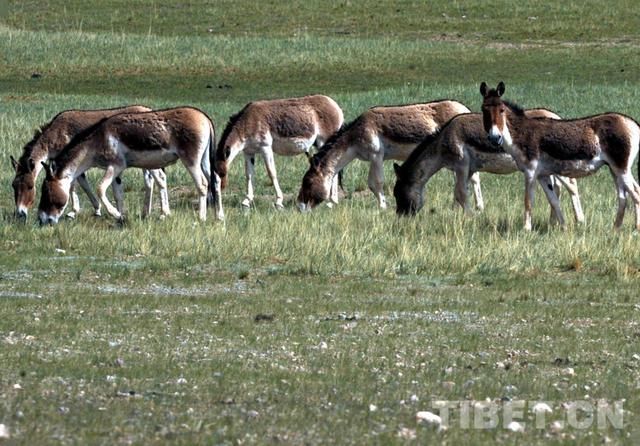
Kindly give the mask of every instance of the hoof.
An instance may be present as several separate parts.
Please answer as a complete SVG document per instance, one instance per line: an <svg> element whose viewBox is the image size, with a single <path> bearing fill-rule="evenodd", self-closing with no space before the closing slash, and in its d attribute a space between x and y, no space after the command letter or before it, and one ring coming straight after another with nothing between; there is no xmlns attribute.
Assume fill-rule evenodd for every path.
<svg viewBox="0 0 640 446"><path fill-rule="evenodd" d="M274 207L278 210L280 210L278 211L284 210L284 205L281 203L276 202L275 204L274 202Z"/></svg>
<svg viewBox="0 0 640 446"><path fill-rule="evenodd" d="M242 203L241 204L243 208L247 208L247 209L251 207L252 203L252 201L246 198L242 201Z"/></svg>
<svg viewBox="0 0 640 446"><path fill-rule="evenodd" d="M76 212L73 211L68 213L65 216L67 219L74 220L77 216Z"/></svg>

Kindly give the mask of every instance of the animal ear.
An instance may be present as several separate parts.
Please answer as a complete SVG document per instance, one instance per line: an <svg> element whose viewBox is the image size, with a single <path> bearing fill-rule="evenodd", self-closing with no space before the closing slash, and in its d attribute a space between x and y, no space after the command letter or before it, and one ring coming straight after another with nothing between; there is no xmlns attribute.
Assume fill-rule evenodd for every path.
<svg viewBox="0 0 640 446"><path fill-rule="evenodd" d="M27 166L30 172L34 171L36 166L36 165L33 159L29 158L28 161Z"/></svg>
<svg viewBox="0 0 640 446"><path fill-rule="evenodd" d="M11 154L10 157L10 159L13 167L17 172L19 164L18 163Z"/></svg>
<svg viewBox="0 0 640 446"><path fill-rule="evenodd" d="M480 85L480 92L483 97L486 97L487 91L487 86L486 82L483 81Z"/></svg>
<svg viewBox="0 0 640 446"><path fill-rule="evenodd" d="M400 172L401 166L398 164L394 162L393 164L394 172L396 176L396 177L400 177Z"/></svg>
<svg viewBox="0 0 640 446"><path fill-rule="evenodd" d="M499 98L500 97L504 94L505 90L505 86L504 82L500 81L498 85L496 90L498 94Z"/></svg>
<svg viewBox="0 0 640 446"><path fill-rule="evenodd" d="M305 154L309 163L311 164L309 165L313 165L313 157L309 152L305 152Z"/></svg>
<svg viewBox="0 0 640 446"><path fill-rule="evenodd" d="M46 178L51 178L53 177L52 166L43 161L41 163L44 169L46 174Z"/></svg>

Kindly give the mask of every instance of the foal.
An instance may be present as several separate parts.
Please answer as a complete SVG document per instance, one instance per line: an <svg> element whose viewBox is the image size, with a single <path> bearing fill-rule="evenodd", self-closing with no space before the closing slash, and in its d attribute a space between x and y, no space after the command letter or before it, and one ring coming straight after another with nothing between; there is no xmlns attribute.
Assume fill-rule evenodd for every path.
<svg viewBox="0 0 640 446"><path fill-rule="evenodd" d="M334 176L355 158L370 162L368 181L369 188L374 194L381 209L386 209L386 199L383 192L384 175L383 170L383 163L385 159L406 160L415 147L426 139L431 139L447 121L458 114L471 112L468 108L459 102L448 100L442 100L433 102L398 106L381 106L370 108L330 138L323 148L310 160L310 166L303 179L298 196L298 206L301 211L310 209L327 199L337 204L337 196L332 196L331 189ZM479 179L477 175L472 178L478 208L483 208Z"/></svg>
<svg viewBox="0 0 640 446"><path fill-rule="evenodd" d="M46 165L47 177L42 187L42 193L39 209L39 219L42 224L57 222L68 201L70 185L77 177L90 168L97 167L107 170L98 187L98 194L107 211L118 220L122 218L121 209L115 209L106 196L106 189L121 172L128 167L155 169L162 168L180 159L193 178L199 194L199 216L202 221L206 219L207 186L210 176L209 153L215 146L214 126L209 117L202 111L188 107L138 113L119 114L100 122L90 129L84 137L76 139L66 146L56 161L55 169ZM115 201L122 201L122 189L114 184Z"/></svg>
<svg viewBox="0 0 640 446"><path fill-rule="evenodd" d="M502 99L505 89L504 83L500 82L496 89L490 89L484 81L479 88L483 98L482 111L484 130L490 140L504 148L514 159L519 170L523 171L525 182L525 230L532 230L531 214L534 195L534 183L536 179L548 182L549 175L563 175L575 178L592 174L606 164L613 175L618 197L618 207L614 224L615 229L620 228L624 217L627 195L631 196L635 206L636 228L640 231L640 189L631 172L631 168L639 150L640 130L638 123L628 116L616 113L606 113L579 119L567 120L531 119L517 106ZM554 188L543 188L560 224L564 226L564 219Z"/></svg>
<svg viewBox="0 0 640 446"><path fill-rule="evenodd" d="M455 175L454 197L466 212L470 212L467 200L467 182L469 177L479 172L488 172L498 174L508 174L516 171L517 167L513 158L500 147L490 142L483 129L482 114L470 113L453 117L432 140L426 140L416 148L402 166L393 164L397 179L394 189L398 215L413 215L421 209L424 203L424 188L429 179L442 168L451 169ZM571 180L562 178L561 183L565 184L572 198L576 220L580 221L584 219L576 184ZM547 110L535 109L525 112L532 116L558 116ZM554 188L550 179L542 186ZM532 120L554 120L547 118L532 118Z"/></svg>
<svg viewBox="0 0 640 446"><path fill-rule="evenodd" d="M120 113L129 113L151 111L147 107L136 105L125 107L97 110L69 110L59 113L48 123L35 132L33 139L24 146L22 154L17 162L11 155L11 161L16 174L12 183L16 208L16 214L18 218L26 219L28 211L35 200L36 179L42 168L42 162L56 159L64 147L74 138L101 120ZM166 176L162 170L144 171L145 183L145 200L144 211L146 216L151 210L153 180L159 185L161 199L162 215L170 214L166 182ZM77 181L86 193L95 210L95 215L100 215L100 203L93 192L83 173L78 177ZM72 211L67 215L72 218L79 212L80 206L77 194L72 186L71 193Z"/></svg>
<svg viewBox="0 0 640 446"><path fill-rule="evenodd" d="M297 98L256 101L248 104L238 113L231 116L219 142L215 158L216 170L220 176L222 189L226 186L228 166L240 152L244 152L247 193L242 203L242 207L250 207L254 199L253 181L255 154L261 154L264 159L267 171L276 192L276 207L283 208L283 194L278 181L275 167L274 154L291 156L309 152L312 145L320 148L332 134L339 130L344 121L343 112L335 101L328 96L313 95Z"/></svg>

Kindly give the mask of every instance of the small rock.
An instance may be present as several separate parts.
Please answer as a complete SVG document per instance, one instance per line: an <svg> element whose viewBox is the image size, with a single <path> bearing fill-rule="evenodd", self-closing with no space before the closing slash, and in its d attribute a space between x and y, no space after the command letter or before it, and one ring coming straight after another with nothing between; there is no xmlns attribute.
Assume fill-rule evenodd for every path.
<svg viewBox="0 0 640 446"><path fill-rule="evenodd" d="M319 345L319 348L322 350L324 350L328 348L328 344L326 342L322 341Z"/></svg>
<svg viewBox="0 0 640 446"><path fill-rule="evenodd" d="M370 412L374 412L378 410L378 409L377 405L373 404L370 404L369 406L369 410Z"/></svg>
<svg viewBox="0 0 640 446"><path fill-rule="evenodd" d="M411 394L410 401L414 403L419 401L419 397L417 395L413 394L412 396Z"/></svg>
<svg viewBox="0 0 640 446"><path fill-rule="evenodd" d="M181 377L176 380L176 384L187 384L187 380L185 378Z"/></svg>
<svg viewBox="0 0 640 446"><path fill-rule="evenodd" d="M397 434L398 437L405 440L414 440L417 438L415 429L410 429L405 427L401 427L403 428L400 428Z"/></svg>
<svg viewBox="0 0 640 446"><path fill-rule="evenodd" d="M445 390L450 391L456 386L455 382L451 381L443 381L442 384L442 386Z"/></svg>
<svg viewBox="0 0 640 446"><path fill-rule="evenodd" d="M10 439L10 435L9 428L4 424L0 424L0 439Z"/></svg>
<svg viewBox="0 0 640 446"><path fill-rule="evenodd" d="M247 416L251 418L257 418L259 416L259 412L258 412L254 410L250 410L247 412Z"/></svg>
<svg viewBox="0 0 640 446"><path fill-rule="evenodd" d="M13 385L13 389L16 390L21 390L24 388L18 383L17 383Z"/></svg>
<svg viewBox="0 0 640 446"><path fill-rule="evenodd" d="M427 411L421 411L416 413L416 419L417 421L431 426L440 427L442 423L441 417L431 412Z"/></svg>
<svg viewBox="0 0 640 446"><path fill-rule="evenodd" d="M524 432L525 429L524 424L516 421L512 421L507 425L507 429L513 432Z"/></svg>
<svg viewBox="0 0 640 446"><path fill-rule="evenodd" d="M563 375L572 377L576 375L575 371L572 367L568 367L564 369L563 369L561 373Z"/></svg>
<svg viewBox="0 0 640 446"><path fill-rule="evenodd" d="M563 423L561 421L557 421L557 420L550 424L550 431L553 433L558 433L562 431L564 427Z"/></svg>

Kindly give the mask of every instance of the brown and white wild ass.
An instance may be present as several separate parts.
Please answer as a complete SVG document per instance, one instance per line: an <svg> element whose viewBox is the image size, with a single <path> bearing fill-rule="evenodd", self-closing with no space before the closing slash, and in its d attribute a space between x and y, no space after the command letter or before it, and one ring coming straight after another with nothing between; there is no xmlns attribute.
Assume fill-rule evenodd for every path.
<svg viewBox="0 0 640 446"><path fill-rule="evenodd" d="M381 209L386 209L386 199L383 192L384 178L384 160L391 159L404 161L421 142L434 136L443 125L456 115L471 112L463 103L450 100L440 100L431 102L397 106L379 106L370 108L331 137L325 145L310 161L310 166L303 178L297 200L300 211L310 210L326 199L337 204L337 195L333 194L332 187L334 175L356 158L370 163L368 178L368 186L374 194ZM472 179L478 208L483 207L479 178L476 174Z"/></svg>
<svg viewBox="0 0 640 446"><path fill-rule="evenodd" d="M120 113L148 112L149 108L138 105L117 108L96 110L69 110L59 113L48 123L36 131L33 138L24 146L22 154L17 161L11 156L11 161L16 175L12 183L16 208L16 216L20 218L26 218L29 209L35 201L36 190L36 180L42 168L42 162L53 160L57 158L64 147L73 139L101 120ZM163 216L169 213L166 177L163 171L159 170L144 171L145 185L145 202L144 209L145 215L149 213L152 201L152 191L154 179L159 186ZM96 215L100 215L100 203L93 192L83 173L78 177L77 181L86 193L94 208ZM74 217L80 209L79 200L72 184L71 194L72 210L67 216Z"/></svg>
<svg viewBox="0 0 640 446"><path fill-rule="evenodd" d="M249 207L254 199L253 180L255 155L259 153L263 157L267 171L276 193L276 207L283 208L283 194L277 178L274 158L274 154L290 156L308 153L313 144L319 149L342 126L344 119L342 110L332 98L322 95L313 95L304 97L250 102L240 112L231 116L219 142L216 154L216 169L222 181L222 188L226 187L229 164L242 151L244 155L247 190L246 196L242 203L243 207Z"/></svg>
<svg viewBox="0 0 640 446"><path fill-rule="evenodd" d="M502 99L505 89L504 83L500 82L496 89L490 89L484 81L479 88L483 98L482 107L483 127L490 140L504 148L513 157L518 168L523 172L525 181L525 230L532 230L532 209L535 179L547 182L550 175L563 175L575 178L592 174L606 164L613 175L618 197L618 207L614 225L617 230L622 224L626 206L627 195L630 195L635 205L636 227L640 231L640 189L631 172L632 165L638 153L640 141L640 128L637 122L630 117L617 113L605 113L584 118L567 120L531 119L518 106ZM553 188L543 188L560 224L564 226L564 218Z"/></svg>
<svg viewBox="0 0 640 446"><path fill-rule="evenodd" d="M482 115L478 113L470 113L456 116L447 123L433 139L423 141L401 166L394 164L396 179L394 192L398 215L413 215L421 209L424 203L424 189L430 178L442 168L453 170L455 177L454 197L466 212L470 211L467 201L467 179L479 172L488 172L498 174L508 174L516 171L517 167L513 158L500 147L490 142L483 128ZM563 178L559 182L565 185L571 195L577 222L583 221L584 218L575 180ZM524 112L533 119L559 119L554 113L544 109L533 109ZM554 187L553 180L549 179L542 187Z"/></svg>
<svg viewBox="0 0 640 446"><path fill-rule="evenodd" d="M55 168L46 167L47 175L42 187L42 194L39 206L39 219L42 224L56 224L67 203L71 183L81 174L94 166L107 170L97 188L100 199L109 213L118 220L122 218L122 210L114 208L106 196L106 189L123 170L129 167L152 169L162 168L180 159L193 178L199 195L199 216L202 221L206 219L207 186L210 173L209 152L215 148L214 124L204 112L189 106L170 109L137 113L119 114L98 123L82 138L72 141L57 158ZM113 189L117 200L122 201L122 189Z"/></svg>

